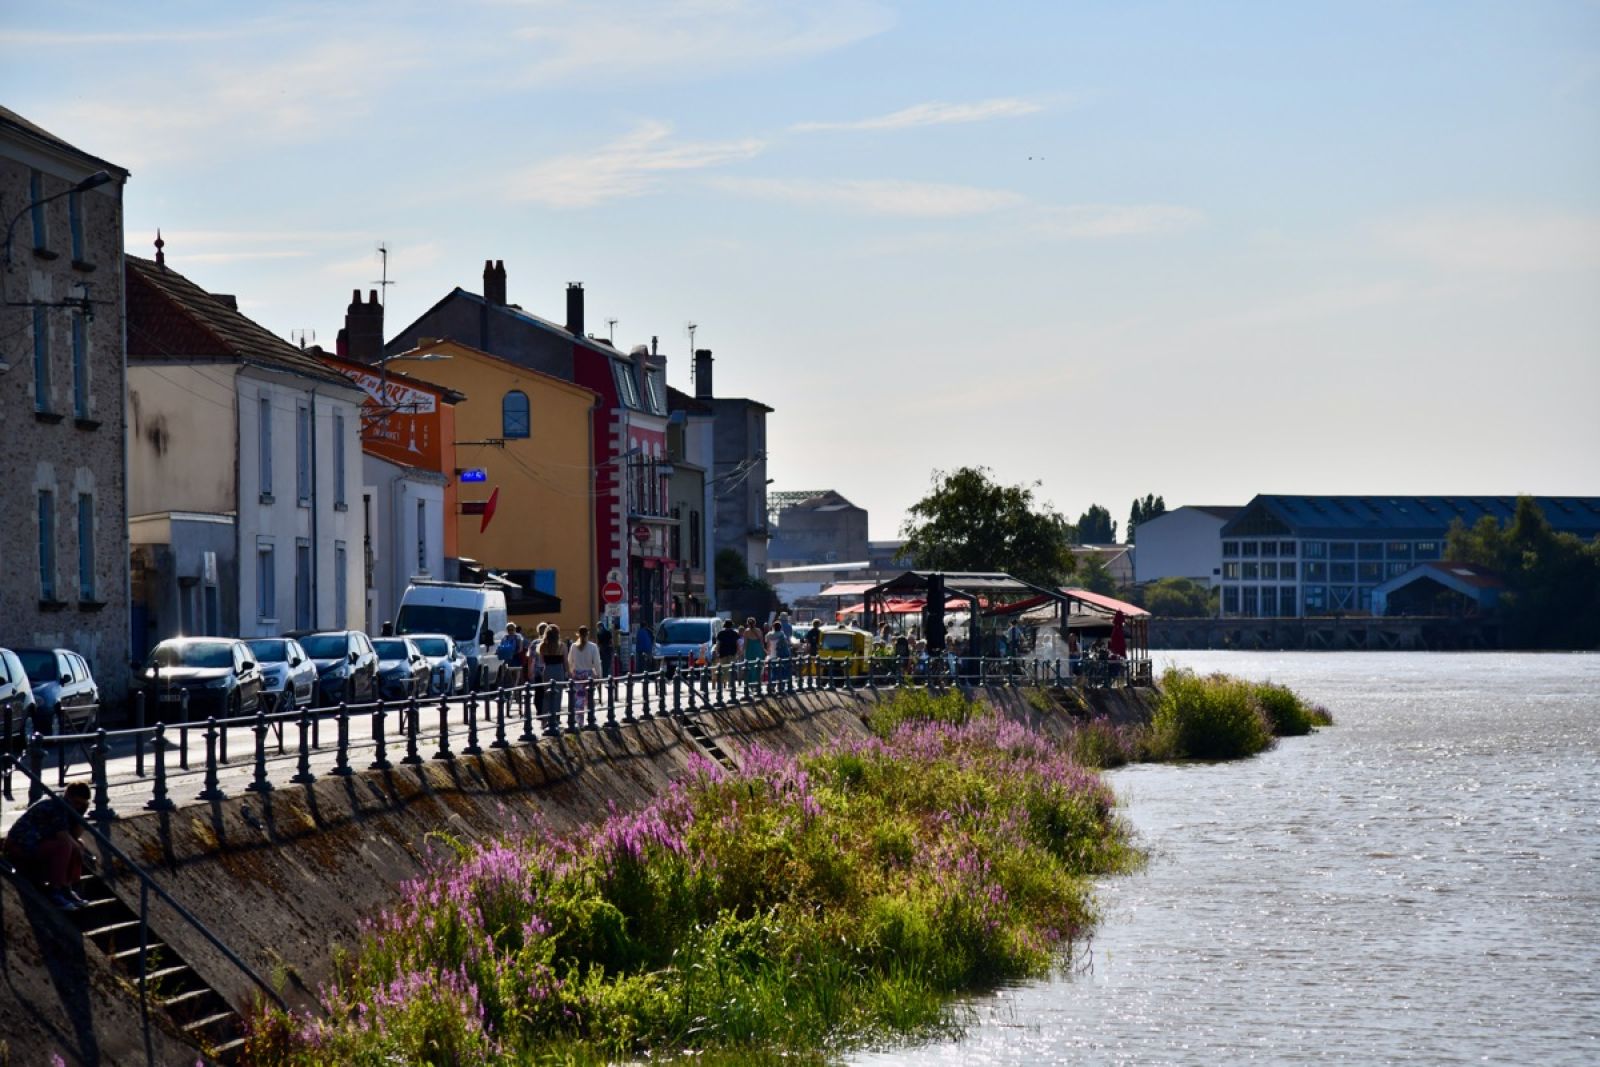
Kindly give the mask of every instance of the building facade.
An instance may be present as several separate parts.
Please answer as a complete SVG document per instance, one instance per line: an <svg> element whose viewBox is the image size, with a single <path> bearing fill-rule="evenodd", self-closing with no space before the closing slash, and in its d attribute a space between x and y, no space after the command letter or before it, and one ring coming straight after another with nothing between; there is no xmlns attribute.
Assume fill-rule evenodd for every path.
<svg viewBox="0 0 1600 1067"><path fill-rule="evenodd" d="M1220 532L1223 526L1243 510L1242 506L1197 506L1185 505L1139 523L1137 547L1134 557L1135 582L1141 584L1167 578L1185 578L1210 587L1220 582L1222 565Z"/></svg>
<svg viewBox="0 0 1600 1067"><path fill-rule="evenodd" d="M771 535L767 505L766 416L775 410L761 402L745 398L719 397L714 392L713 355L710 349L695 350L695 399L712 409L714 419L712 486L714 505L713 557L728 549L738 554L751 577L764 578L768 564L768 542Z"/></svg>
<svg viewBox="0 0 1600 1067"><path fill-rule="evenodd" d="M868 513L833 490L788 494L782 507L770 512L773 533L767 552L770 567L788 567L865 560L868 554Z"/></svg>
<svg viewBox="0 0 1600 1067"><path fill-rule="evenodd" d="M123 190L129 172L78 149L5 108L0 108L0 208L6 224L0 328L0 567L0 646L67 647L85 656L108 704L120 704L130 679L127 497L125 477Z"/></svg>

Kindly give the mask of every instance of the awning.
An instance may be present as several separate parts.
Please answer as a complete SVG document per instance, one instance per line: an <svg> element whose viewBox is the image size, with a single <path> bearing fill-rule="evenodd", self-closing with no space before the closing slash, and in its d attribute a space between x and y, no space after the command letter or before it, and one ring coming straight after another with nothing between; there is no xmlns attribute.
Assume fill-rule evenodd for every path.
<svg viewBox="0 0 1600 1067"><path fill-rule="evenodd" d="M876 583L868 581L857 581L855 582L837 582L824 588L816 595L823 596L845 597L850 596L861 596L874 587Z"/></svg>
<svg viewBox="0 0 1600 1067"><path fill-rule="evenodd" d="M1129 618L1145 617L1150 614L1147 610L1116 598L1079 588L1063 588L1061 593L1086 606L1100 609L1109 615L1118 612Z"/></svg>

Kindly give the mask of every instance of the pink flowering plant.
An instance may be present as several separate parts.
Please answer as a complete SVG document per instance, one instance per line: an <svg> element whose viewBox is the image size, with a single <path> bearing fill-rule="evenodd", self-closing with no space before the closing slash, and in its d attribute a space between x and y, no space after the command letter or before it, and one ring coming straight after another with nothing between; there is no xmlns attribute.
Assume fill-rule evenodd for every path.
<svg viewBox="0 0 1600 1067"><path fill-rule="evenodd" d="M703 760L659 799L639 811L613 812L595 831L565 836L541 831L462 854L457 862L405 886L401 903L373 923L314 1014L268 1016L259 1022L252 1048L258 1063L315 1064L591 1062L692 1052L732 1062L789 1055L814 1056L864 1040L949 1027L951 994L1050 971L1094 920L1088 877L1125 869L1137 859L1105 785L1046 737L973 708L932 716L895 714L879 736L835 744L800 760L756 749L737 773Z"/></svg>

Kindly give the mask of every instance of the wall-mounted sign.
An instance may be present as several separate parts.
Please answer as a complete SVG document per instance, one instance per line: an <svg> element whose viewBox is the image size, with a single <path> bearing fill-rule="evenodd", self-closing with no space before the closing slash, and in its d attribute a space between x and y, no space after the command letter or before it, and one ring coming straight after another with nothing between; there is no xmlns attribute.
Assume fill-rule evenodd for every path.
<svg viewBox="0 0 1600 1067"><path fill-rule="evenodd" d="M487 481L487 471L483 468L471 468L459 470L459 480L464 483L483 483Z"/></svg>
<svg viewBox="0 0 1600 1067"><path fill-rule="evenodd" d="M633 533L634 540L642 545L647 543L650 539L650 531L649 527L643 524L639 524L634 528Z"/></svg>

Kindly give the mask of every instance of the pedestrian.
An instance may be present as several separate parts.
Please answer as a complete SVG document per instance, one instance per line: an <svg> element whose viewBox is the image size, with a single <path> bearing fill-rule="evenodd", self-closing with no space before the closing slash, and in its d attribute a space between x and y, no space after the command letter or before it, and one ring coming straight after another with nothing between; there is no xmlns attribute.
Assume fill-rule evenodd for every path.
<svg viewBox="0 0 1600 1067"><path fill-rule="evenodd" d="M741 633L743 658L746 664L746 685L759 684L765 659L765 636L753 616L747 618L744 629Z"/></svg>
<svg viewBox="0 0 1600 1067"><path fill-rule="evenodd" d="M641 621L635 641L635 649L637 660L637 666L640 673L649 673L653 668L655 642L653 633L648 625Z"/></svg>
<svg viewBox="0 0 1600 1067"><path fill-rule="evenodd" d="M787 690L791 672L793 649L790 638L785 631L781 620L774 622L767 640L767 651L770 658L771 666L769 677L776 686Z"/></svg>
<svg viewBox="0 0 1600 1067"><path fill-rule="evenodd" d="M603 617L597 624L595 632L595 641L599 650L601 665L601 677L609 677L613 669L613 645L614 635L612 630Z"/></svg>
<svg viewBox="0 0 1600 1067"><path fill-rule="evenodd" d="M89 808L91 793L87 783L76 781L67 785L62 797L45 797L27 808L12 827L5 840L5 855L12 864L46 893L51 902L68 911L74 911L88 904L74 890L89 856L81 842L82 818Z"/></svg>
<svg viewBox="0 0 1600 1067"><path fill-rule="evenodd" d="M794 629L789 612L785 611L780 613L779 620L786 637L791 644L791 648L794 640Z"/></svg>
<svg viewBox="0 0 1600 1067"><path fill-rule="evenodd" d="M735 661L739 654L741 638L730 617L723 621L723 625L716 637L716 658L718 665L718 680L720 684L726 672L727 667Z"/></svg>
<svg viewBox="0 0 1600 1067"><path fill-rule="evenodd" d="M581 712L588 709L592 682L599 674L601 667L600 653L596 643L589 640L589 627L579 626L576 639L567 653L566 664L569 677L573 680L573 712Z"/></svg>
<svg viewBox="0 0 1600 1067"><path fill-rule="evenodd" d="M561 710L561 683L565 681L565 651L562 646L560 628L551 624L545 631L544 636L539 645L539 658L542 679L547 686L545 712L548 716L558 718Z"/></svg>
<svg viewBox="0 0 1600 1067"><path fill-rule="evenodd" d="M817 656L820 649L822 633L822 625L820 619L814 618L809 629L804 637L808 656L813 657Z"/></svg>

